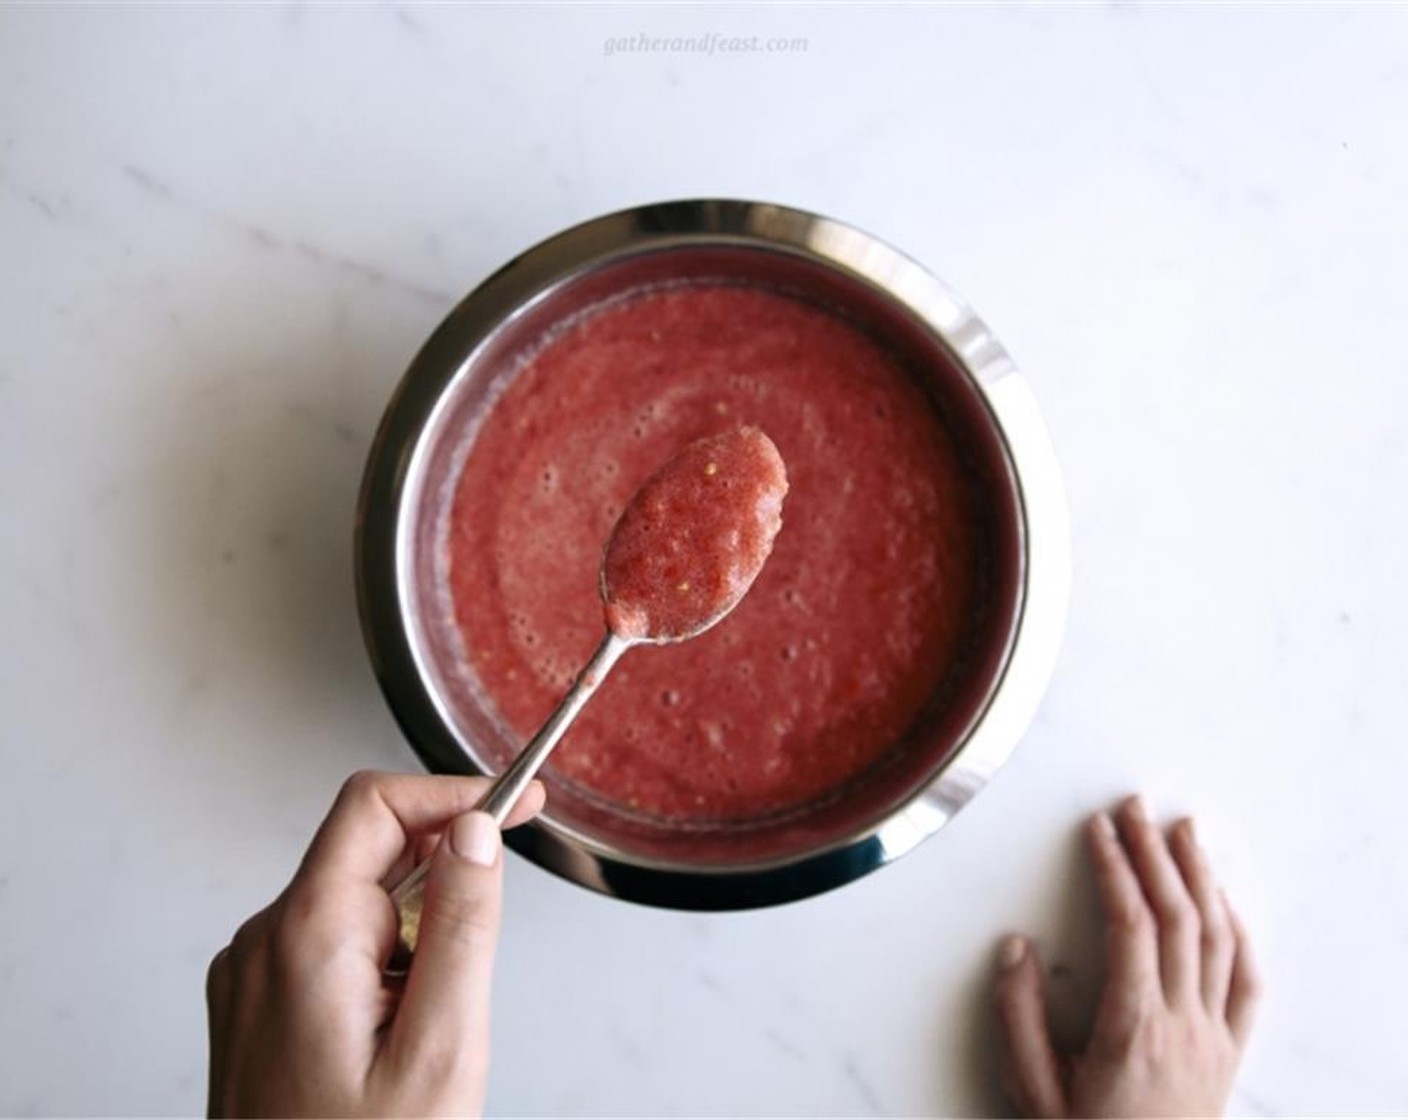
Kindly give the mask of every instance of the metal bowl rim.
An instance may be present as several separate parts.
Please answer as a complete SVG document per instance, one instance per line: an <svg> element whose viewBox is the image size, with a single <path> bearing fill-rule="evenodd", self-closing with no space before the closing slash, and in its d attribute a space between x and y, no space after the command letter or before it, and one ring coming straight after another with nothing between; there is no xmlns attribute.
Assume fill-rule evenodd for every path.
<svg viewBox="0 0 1408 1120"><path fill-rule="evenodd" d="M364 640L386 699L417 755L433 770L444 764L425 744L428 734L448 739L467 756L430 685L406 611L414 507L404 496L418 493L417 474L439 405L488 340L529 307L580 276L628 257L689 247L729 247L795 255L863 282L931 331L977 388L1004 444L1015 481L1021 551L1020 598L1012 634L986 700L950 757L906 801L855 830L803 853L750 864L707 867L652 860L621 852L545 817L505 835L510 846L557 874L597 891L630 900L687 909L729 909L774 904L829 890L890 862L933 834L979 791L1009 757L1028 718L990 719L1020 669L1026 707L1033 711L1052 670L1069 588L1069 546L1064 497L1055 455L1025 384L1007 353L963 300L916 261L876 237L834 219L775 204L726 199L693 199L625 209L570 227L513 259L467 294L416 355L389 403L369 455L357 511L356 580ZM1039 569L1042 595L1032 596ZM1016 656L1033 645L1038 656Z"/></svg>

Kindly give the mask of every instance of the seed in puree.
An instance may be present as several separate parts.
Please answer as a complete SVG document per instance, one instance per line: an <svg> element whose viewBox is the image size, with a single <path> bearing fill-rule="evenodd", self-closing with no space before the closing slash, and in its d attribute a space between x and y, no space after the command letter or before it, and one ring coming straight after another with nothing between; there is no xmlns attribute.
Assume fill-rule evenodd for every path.
<svg viewBox="0 0 1408 1120"><path fill-rule="evenodd" d="M745 427L692 442L641 486L631 500L612 533L602 568L606 620L610 629L620 637L666 641L692 637L720 619L745 595L764 565L781 525L781 505L787 489L786 468L773 442L758 429Z"/></svg>
<svg viewBox="0 0 1408 1120"><path fill-rule="evenodd" d="M450 594L467 661L482 691L509 728L526 740L545 720L602 638L600 573L604 544L630 498L659 465L694 440L740 424L767 431L787 465L786 525L754 586L724 622L686 643L639 647L622 658L548 764L555 776L625 810L672 821L740 821L785 813L834 793L890 751L957 671L982 609L980 565L986 541L980 490L933 403L895 356L862 329L819 307L767 289L718 282L638 291L558 328L528 356L486 416L469 447L447 521Z"/></svg>

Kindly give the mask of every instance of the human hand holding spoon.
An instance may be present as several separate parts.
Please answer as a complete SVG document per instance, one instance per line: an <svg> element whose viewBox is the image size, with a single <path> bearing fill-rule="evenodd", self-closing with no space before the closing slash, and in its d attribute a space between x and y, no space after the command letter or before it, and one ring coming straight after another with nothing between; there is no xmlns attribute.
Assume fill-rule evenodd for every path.
<svg viewBox="0 0 1408 1120"><path fill-rule="evenodd" d="M785 466L774 443L758 428L744 427L690 443L639 488L616 523L604 553L599 582L608 631L551 716L475 806L500 824L617 661L632 645L680 643L704 632L729 615L749 590L771 552L781 521L781 507L788 488ZM405 963L417 945L425 882L430 863L427 859L391 892L399 917L399 936L393 962Z"/></svg>

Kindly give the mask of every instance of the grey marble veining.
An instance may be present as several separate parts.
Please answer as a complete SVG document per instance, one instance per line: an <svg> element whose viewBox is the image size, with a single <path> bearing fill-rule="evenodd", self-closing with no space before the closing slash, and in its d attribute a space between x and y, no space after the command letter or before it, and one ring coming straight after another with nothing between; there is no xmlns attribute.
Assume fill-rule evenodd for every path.
<svg viewBox="0 0 1408 1120"><path fill-rule="evenodd" d="M967 295L1034 383L1062 456L1072 501L1076 584L1063 660L1042 712L1011 766L941 835L895 866L839 892L773 911L725 916L662 914L592 896L513 860L497 988L492 1109L501 1114L895 1115L998 1112L986 987L995 939L1009 927L1033 931L1048 955L1057 1029L1078 1037L1099 987L1098 924L1074 829L1083 813L1139 786L1167 813L1193 808L1255 936L1270 992L1231 1107L1246 1116L1408 1112L1408 889L1402 871L1408 727L1408 396L1402 277L1408 253L1408 10L1400 6L726 7L396 6L7 8L0 12L0 1040L0 1114L189 1114L204 1106L204 966L241 920L280 889L343 775L359 767L412 768L361 652L351 585L352 514L362 462L383 405L412 352L464 291L520 249L572 222L642 200L709 194L763 197L835 214L897 243ZM709 32L807 39L788 56L607 53L608 38Z"/></svg>

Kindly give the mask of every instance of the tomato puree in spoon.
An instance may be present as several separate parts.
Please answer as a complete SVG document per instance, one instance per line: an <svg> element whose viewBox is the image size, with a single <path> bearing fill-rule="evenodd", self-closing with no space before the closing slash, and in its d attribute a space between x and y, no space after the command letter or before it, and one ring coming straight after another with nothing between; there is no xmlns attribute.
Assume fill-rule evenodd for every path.
<svg viewBox="0 0 1408 1120"><path fill-rule="evenodd" d="M772 441L756 427L744 427L693 442L643 484L618 521L607 548L602 571L602 589L608 627L621 637L649 641L677 641L699 634L727 614L749 589L765 563L781 525L781 510L788 480L781 456Z"/></svg>

